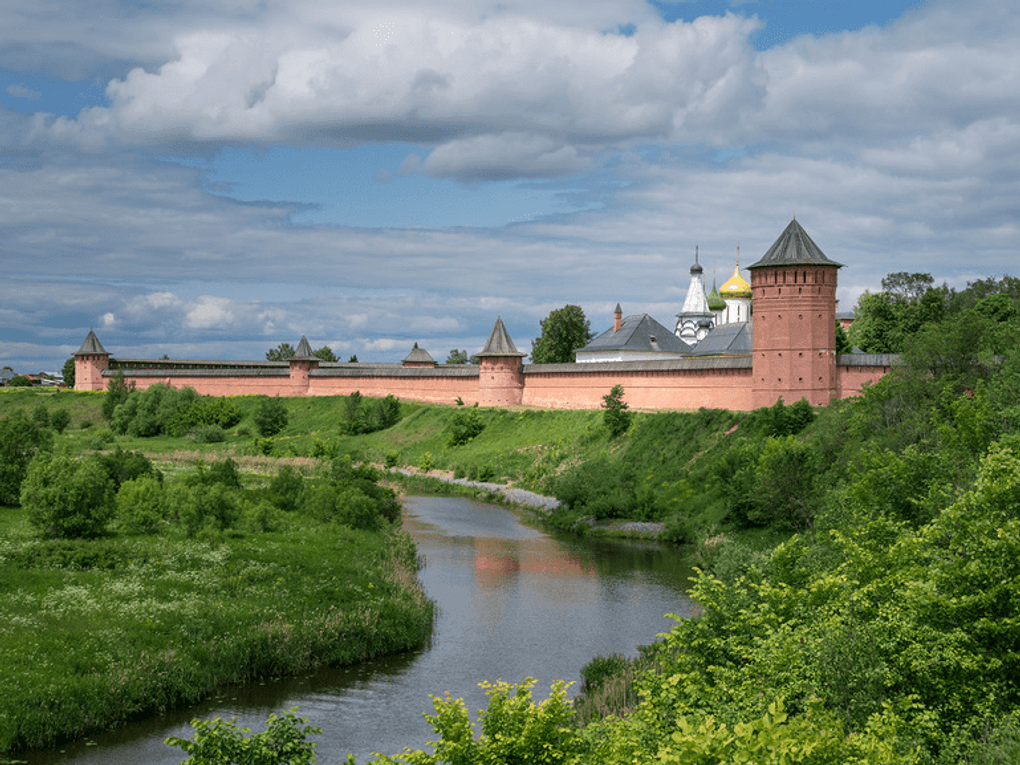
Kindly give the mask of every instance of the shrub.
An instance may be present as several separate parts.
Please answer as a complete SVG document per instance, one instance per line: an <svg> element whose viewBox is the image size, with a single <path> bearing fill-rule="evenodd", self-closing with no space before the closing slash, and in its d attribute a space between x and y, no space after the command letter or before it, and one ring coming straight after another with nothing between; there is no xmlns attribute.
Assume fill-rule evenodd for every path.
<svg viewBox="0 0 1020 765"><path fill-rule="evenodd" d="M663 530L659 536L659 539L677 545L689 544L695 541L696 537L696 533L692 528L690 520L683 515L676 513L666 519Z"/></svg>
<svg viewBox="0 0 1020 765"><path fill-rule="evenodd" d="M280 511L269 502L263 500L254 502L244 502L241 514L240 525L249 532L258 533L265 533L278 530L283 524L283 516Z"/></svg>
<svg viewBox="0 0 1020 765"><path fill-rule="evenodd" d="M194 740L171 737L164 740L167 745L181 748L191 756L185 761L193 765L221 765L225 763L243 763L247 765L278 765L283 762L292 765L307 765L316 759L314 755L316 744L307 740L311 734L321 734L322 730L309 726L302 727L308 719L296 717L296 707L281 716L269 715L265 732L247 737L251 729L238 727L237 717L224 722L220 717L209 721L193 720L191 724L195 730Z"/></svg>
<svg viewBox="0 0 1020 765"><path fill-rule="evenodd" d="M483 431L485 426L476 407L457 409L446 429L447 435L447 445L453 447L464 445L477 436Z"/></svg>
<svg viewBox="0 0 1020 765"><path fill-rule="evenodd" d="M270 483L268 491L269 500L276 507L283 511L290 512L296 509L300 505L302 491L305 487L305 480L301 474L289 465L282 465Z"/></svg>
<svg viewBox="0 0 1020 765"><path fill-rule="evenodd" d="M420 458L418 467L421 471L426 473L432 470L435 466L435 462L431 452L425 452Z"/></svg>
<svg viewBox="0 0 1020 765"><path fill-rule="evenodd" d="M49 422L50 427L58 433L62 434L70 423L71 417L70 412L64 408L55 409L50 415Z"/></svg>
<svg viewBox="0 0 1020 765"><path fill-rule="evenodd" d="M0 420L0 505L16 504L20 496L22 483L27 473L29 463L36 454L51 448L52 434L38 426L20 411Z"/></svg>
<svg viewBox="0 0 1020 765"><path fill-rule="evenodd" d="M116 408L126 403L130 395L135 389L135 382L126 383L122 369L118 371L109 381L102 405L101 411L104 418L108 423L113 423Z"/></svg>
<svg viewBox="0 0 1020 765"><path fill-rule="evenodd" d="M115 438L113 431L108 428L98 428L90 431L86 437L81 440L82 447L87 450L100 451L105 449Z"/></svg>
<svg viewBox="0 0 1020 765"><path fill-rule="evenodd" d="M32 412L32 418L38 427L43 428L49 427L50 423L50 417L48 409L44 403L40 402L35 407Z"/></svg>
<svg viewBox="0 0 1020 765"><path fill-rule="evenodd" d="M206 486L219 485L231 489L238 489L242 486L240 476L237 469L237 464L231 457L225 460L217 461L209 465L200 460L195 465L195 471L183 477L183 484L190 486Z"/></svg>
<svg viewBox="0 0 1020 765"><path fill-rule="evenodd" d="M188 487L182 487L184 491L175 492L176 513L188 537L194 537L202 530L221 531L232 527L238 518L240 512L234 492L220 484L214 483L209 485L201 484Z"/></svg>
<svg viewBox="0 0 1020 765"><path fill-rule="evenodd" d="M93 538L103 534L107 523L114 515L114 487L103 465L94 456L75 460L66 455L40 453L29 464L28 472L21 489L21 504L28 510L30 522L44 538Z"/></svg>
<svg viewBox="0 0 1020 765"><path fill-rule="evenodd" d="M125 451L119 447L110 454L96 455L96 459L103 465L114 485L114 489L116 492L123 483L143 477L150 477L161 483L163 478L162 474L147 457L140 453L132 451Z"/></svg>
<svg viewBox="0 0 1020 765"><path fill-rule="evenodd" d="M284 402L278 397L261 397L254 413L254 423L259 434L264 437L271 437L285 429L288 423L288 413Z"/></svg>
<svg viewBox="0 0 1020 765"><path fill-rule="evenodd" d="M389 451L385 456L385 466L392 469L396 467L398 463L399 456L396 451Z"/></svg>
<svg viewBox="0 0 1020 765"><path fill-rule="evenodd" d="M117 518L126 532L140 534L154 534L166 518L166 503L162 487L159 481L151 475L144 475L121 484L116 496Z"/></svg>
<svg viewBox="0 0 1020 765"><path fill-rule="evenodd" d="M223 442L226 438L226 434L221 426L217 424L198 425L192 430L190 438L196 443L203 444Z"/></svg>
<svg viewBox="0 0 1020 765"><path fill-rule="evenodd" d="M604 423L613 438L619 437L629 429L633 415L629 410L628 406L623 400L624 391L622 385L617 384L611 389L610 393L603 397L602 407L604 411L603 418Z"/></svg>

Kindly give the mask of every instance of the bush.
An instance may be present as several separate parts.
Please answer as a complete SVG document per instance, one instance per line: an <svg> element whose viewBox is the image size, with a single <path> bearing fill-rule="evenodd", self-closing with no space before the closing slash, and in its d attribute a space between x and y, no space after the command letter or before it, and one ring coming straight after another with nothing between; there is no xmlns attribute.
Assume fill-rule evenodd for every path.
<svg viewBox="0 0 1020 765"><path fill-rule="evenodd" d="M50 419L49 412L44 403L40 402L35 407L32 412L32 418L38 427L43 428L49 427L50 423Z"/></svg>
<svg viewBox="0 0 1020 765"><path fill-rule="evenodd" d="M483 431L485 426L476 407L457 409L446 429L447 435L447 445L453 447L464 445L477 436Z"/></svg>
<svg viewBox="0 0 1020 765"><path fill-rule="evenodd" d="M322 730L309 726L302 727L308 720L296 716L296 707L278 718L275 714L269 716L265 732L248 737L250 729L238 726L236 717L224 722L220 717L209 721L193 720L191 724L195 730L194 741L173 737L165 739L166 744L180 748L191 756L185 761L191 765L221 765L225 763L243 763L247 765L279 765L284 762L290 765L307 765L316 759L314 755L316 744L307 740L311 734L321 734Z"/></svg>
<svg viewBox="0 0 1020 765"><path fill-rule="evenodd" d="M240 511L234 492L220 484L213 483L208 485L202 484L177 488L171 495L173 502L173 508L188 537L194 537L202 531L222 531L232 527L239 517Z"/></svg>
<svg viewBox="0 0 1020 765"><path fill-rule="evenodd" d="M33 382L28 377L21 375L17 375L9 379L7 385L10 387L33 387Z"/></svg>
<svg viewBox="0 0 1020 765"><path fill-rule="evenodd" d="M81 445L85 450L102 451L114 440L115 436L112 430L108 428L98 428L89 432L86 437L81 440Z"/></svg>
<svg viewBox="0 0 1020 765"><path fill-rule="evenodd" d="M22 483L27 473L29 463L36 454L51 448L52 434L38 426L20 411L0 420L0 505L16 504L20 496Z"/></svg>
<svg viewBox="0 0 1020 765"><path fill-rule="evenodd" d="M619 437L629 429L633 415L629 410L628 406L623 400L624 391L622 385L617 384L611 389L610 393L603 397L602 407L604 410L603 421L613 438Z"/></svg>
<svg viewBox="0 0 1020 765"><path fill-rule="evenodd" d="M71 416L68 410L64 408L54 410L50 415L49 422L50 427L59 434L62 434L70 423Z"/></svg>
<svg viewBox="0 0 1020 765"><path fill-rule="evenodd" d="M203 427L216 426L222 431L233 427L241 421L242 417L241 411L237 404L230 400L222 397L203 396L190 401L186 406L177 409L166 426L166 431L171 435L180 436Z"/></svg>
<svg viewBox="0 0 1020 765"><path fill-rule="evenodd" d="M130 395L136 388L133 380L129 385L125 380L123 370L119 370L109 381L102 405L101 411L104 418L108 423L113 423L116 408L126 403Z"/></svg>
<svg viewBox="0 0 1020 765"><path fill-rule="evenodd" d="M66 455L40 453L31 461L21 492L21 504L28 510L30 522L44 538L93 538L102 535L114 513L114 486L102 463L93 456L75 460Z"/></svg>
<svg viewBox="0 0 1020 765"><path fill-rule="evenodd" d="M399 456L396 451L389 451L385 456L385 466L391 469L396 467L398 463Z"/></svg>
<svg viewBox="0 0 1020 765"><path fill-rule="evenodd" d="M116 496L117 517L123 529L129 533L142 534L154 534L166 519L166 503L162 487L159 481L151 475L144 475L121 484Z"/></svg>
<svg viewBox="0 0 1020 765"><path fill-rule="evenodd" d="M216 443L222 442L226 439L226 435L222 427L216 424L198 425L192 430L190 438L193 442L201 444Z"/></svg>
<svg viewBox="0 0 1020 765"><path fill-rule="evenodd" d="M425 452L420 458L418 467L421 471L426 473L432 470L435 466L435 462L431 452Z"/></svg>
<svg viewBox="0 0 1020 765"><path fill-rule="evenodd" d="M231 489L238 489L242 486L240 476L237 469L237 464L231 457L225 460L217 461L209 465L200 460L196 462L194 472L183 476L181 480L184 485L191 486L206 486L219 485Z"/></svg>
<svg viewBox="0 0 1020 765"><path fill-rule="evenodd" d="M283 511L290 512L296 509L300 505L302 493L305 487L305 478L290 465L282 465L270 483L268 491L269 500L274 506Z"/></svg>
<svg viewBox="0 0 1020 765"><path fill-rule="evenodd" d="M147 457L140 453L132 451L125 451L119 447L111 454L96 455L96 459L102 464L113 483L116 492L123 483L143 477L150 477L161 483L163 478L162 474Z"/></svg>
<svg viewBox="0 0 1020 765"><path fill-rule="evenodd" d="M264 437L271 437L285 429L288 423L288 413L284 402L278 397L261 397L254 413L254 423L259 434Z"/></svg>

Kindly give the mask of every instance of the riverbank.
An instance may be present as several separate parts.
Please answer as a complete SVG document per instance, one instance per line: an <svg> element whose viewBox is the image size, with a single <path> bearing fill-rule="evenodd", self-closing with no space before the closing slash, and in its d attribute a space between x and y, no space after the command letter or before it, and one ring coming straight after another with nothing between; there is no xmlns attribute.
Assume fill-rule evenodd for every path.
<svg viewBox="0 0 1020 765"><path fill-rule="evenodd" d="M233 530L214 541L154 536L112 536L94 541L36 540L21 509L8 507L0 519L0 662L0 756L45 746L195 703L224 686L292 676L327 666L344 665L417 647L430 639L434 609L418 582L416 549L408 536L399 530L363 531L290 513L278 530L253 533Z"/></svg>
<svg viewBox="0 0 1020 765"><path fill-rule="evenodd" d="M488 502L507 504L524 509L548 521L552 512L562 507L562 503L554 497L550 497L509 484L502 484L454 477L453 472L433 471L425 473L409 467L391 469L388 473L421 480L433 480L443 485L463 487L468 490L469 495ZM577 534L622 538L658 539L665 529L665 523L618 520L600 522L588 516L577 520L572 529Z"/></svg>

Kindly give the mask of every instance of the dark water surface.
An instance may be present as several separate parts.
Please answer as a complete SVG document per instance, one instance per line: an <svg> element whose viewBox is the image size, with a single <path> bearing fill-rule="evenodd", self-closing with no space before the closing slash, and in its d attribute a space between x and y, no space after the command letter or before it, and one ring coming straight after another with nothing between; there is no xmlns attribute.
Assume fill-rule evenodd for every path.
<svg viewBox="0 0 1020 765"><path fill-rule="evenodd" d="M324 733L316 738L319 765L342 763L351 751L364 763L372 752L397 754L406 746L420 749L433 734L421 712L431 711L430 694L463 697L472 712L485 706L485 695L476 685L483 680L518 682L529 676L537 678L536 698L545 698L554 680L579 681L580 668L598 654L620 653L635 656L637 645L649 643L674 623L663 614L690 615L692 604L684 592L690 569L680 553L653 543L556 536L524 524L514 512L498 506L445 497L406 497L404 527L412 534L427 563L420 576L438 611L432 644L423 649L345 669L335 669L269 685L225 689L223 696L181 713L131 725L58 750L21 755L31 765L56 765L62 763L125 765L140 763L178 765L187 755L162 743L167 736L192 737L191 718L238 717L243 724L260 733L268 716L294 706Z"/></svg>

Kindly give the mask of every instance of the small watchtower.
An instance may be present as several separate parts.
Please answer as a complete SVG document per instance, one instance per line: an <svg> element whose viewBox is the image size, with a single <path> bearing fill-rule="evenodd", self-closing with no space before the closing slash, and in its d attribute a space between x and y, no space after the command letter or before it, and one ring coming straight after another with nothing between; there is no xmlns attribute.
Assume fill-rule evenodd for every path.
<svg viewBox="0 0 1020 765"><path fill-rule="evenodd" d="M302 336L294 355L289 358L289 371L292 390L291 395L298 396L307 395L309 387L309 378L310 372L318 367L320 359L314 355L306 336Z"/></svg>
<svg viewBox="0 0 1020 765"><path fill-rule="evenodd" d="M75 384L74 389L78 391L100 391L105 390L103 371L109 368L110 355L99 341L91 327L89 332L81 346L74 354L75 370Z"/></svg>
<svg viewBox="0 0 1020 765"><path fill-rule="evenodd" d="M499 317L483 350L477 354L479 361L479 403L484 406L496 406L519 405L523 402L524 380L522 358L526 355L518 352Z"/></svg>
<svg viewBox="0 0 1020 765"><path fill-rule="evenodd" d="M838 393L835 325L837 271L842 265L826 257L794 218L763 258L747 268L751 273L753 337L753 377L752 404L754 408L773 405L780 397L788 404L805 397L812 406L826 406Z"/></svg>

